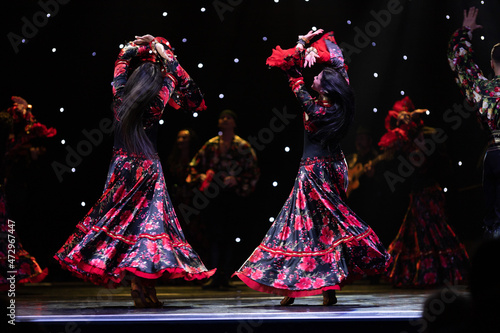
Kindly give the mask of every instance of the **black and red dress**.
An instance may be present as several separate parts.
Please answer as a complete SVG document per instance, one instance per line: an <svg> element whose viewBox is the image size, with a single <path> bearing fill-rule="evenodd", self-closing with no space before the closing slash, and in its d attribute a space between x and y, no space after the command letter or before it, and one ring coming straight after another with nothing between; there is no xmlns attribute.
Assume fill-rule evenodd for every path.
<svg viewBox="0 0 500 333"><path fill-rule="evenodd" d="M30 170L29 166L34 162L32 149L41 150L33 145L33 140L54 137L57 131L53 128L48 128L43 124L37 121L31 112L31 108L23 98L16 96L12 96L13 106L4 111L0 111L0 291L12 289L16 284L34 283L43 281L49 272L47 268L42 269L35 259L23 246L17 232L18 226L15 221L9 219L9 209L6 197L10 198L6 192L6 182L15 190L17 184L23 184L26 180L26 173ZM10 199L9 203L19 203L14 195L14 200ZM19 105L24 105L24 113ZM13 194L17 191L11 190L9 194ZM27 202L22 201L24 208Z"/></svg>
<svg viewBox="0 0 500 333"><path fill-rule="evenodd" d="M235 274L250 287L256 290L291 297L297 297L321 294L323 290L337 289L350 280L368 274L383 273L390 261L390 257L372 229L364 222L346 205L347 167L343 153L338 143L327 149L322 147L320 143L312 139L320 119L330 112L336 112L336 107L316 100L305 90L302 76L289 76L289 82L294 93L301 104L304 112L304 150L293 189L277 217L261 243L249 258ZM336 43L332 33L328 33L312 46L318 49L324 48L326 53L319 52L320 58L325 57L328 64L332 65L342 72L347 81L346 65L344 67L342 54ZM285 69L302 64L303 52L294 50L282 50L278 46L267 63ZM280 57L285 56L285 61L279 61Z"/></svg>
<svg viewBox="0 0 500 333"><path fill-rule="evenodd" d="M185 238L168 194L161 164L157 154L152 158L127 151L121 137L116 133L113 154L104 191L97 202L77 225L75 231L55 256L62 266L77 276L93 283L110 287L115 287L123 281L127 272L147 279L168 278L183 278L187 280L207 278L214 274L215 270L208 271L197 254L188 243ZM155 146L159 120L167 103L177 109L202 110L206 109L201 93L192 80L176 60L167 41L161 38L155 39L164 45L171 60L157 59L150 51L150 45L137 46L131 43L122 49L115 64L113 88L115 99L119 102L128 77L131 61L160 61L164 75L163 85L152 105L144 114L142 120L148 137Z"/></svg>
<svg viewBox="0 0 500 333"><path fill-rule="evenodd" d="M405 179L410 185L410 200L405 217L396 236L389 246L387 251L393 256L393 261L387 271L387 278L393 286L407 288L435 288L447 283L454 284L461 283L465 280L469 265L469 259L465 246L461 242L450 224L445 210L446 202L445 195L438 181L442 176L449 171L446 167L447 161L439 145L435 140L437 129L424 126L424 122L419 116L410 98L407 96L401 100L396 102L386 117L385 122L386 132L380 140L379 145L383 151L391 151L392 155L402 157L407 161L412 161L415 171ZM428 148L428 142L434 144L433 148Z"/></svg>

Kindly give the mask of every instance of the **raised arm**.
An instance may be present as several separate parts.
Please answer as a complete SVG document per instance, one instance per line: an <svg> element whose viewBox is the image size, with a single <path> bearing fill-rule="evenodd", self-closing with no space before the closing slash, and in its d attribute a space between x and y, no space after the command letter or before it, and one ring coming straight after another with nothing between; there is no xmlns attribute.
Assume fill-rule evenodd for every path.
<svg viewBox="0 0 500 333"><path fill-rule="evenodd" d="M130 42L122 48L115 63L114 71L113 88L113 95L118 99L128 79L128 73L130 62L134 57L138 57L145 61L148 60L154 62L155 58L153 54L149 52L151 49L149 44L139 45L134 42Z"/></svg>
<svg viewBox="0 0 500 333"><path fill-rule="evenodd" d="M456 73L457 77L456 82L464 93L469 103L476 103L481 100L481 96L477 93L480 89L479 85L487 79L473 59L473 51L471 41L473 31L483 26L476 24L478 9L472 6L468 11L464 11L464 20L461 28L454 32L448 46L448 59L451 69Z"/></svg>

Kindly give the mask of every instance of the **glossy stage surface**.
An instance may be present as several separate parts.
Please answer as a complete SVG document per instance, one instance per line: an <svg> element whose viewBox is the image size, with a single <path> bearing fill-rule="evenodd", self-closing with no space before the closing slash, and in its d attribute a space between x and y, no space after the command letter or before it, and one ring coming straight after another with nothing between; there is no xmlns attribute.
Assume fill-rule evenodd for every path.
<svg viewBox="0 0 500 333"><path fill-rule="evenodd" d="M293 305L285 307L278 305L282 297L257 292L250 289L240 282L232 282L233 288L222 290L203 290L199 284L158 285L157 290L159 299L165 303L162 309L134 309L129 288L108 289L84 283L71 283L37 284L20 286L16 292L16 327L21 332L27 331L56 332L135 332L139 329L167 332L175 328L185 331L222 332L306 332L313 328L336 328L334 332L420 332L425 324L420 318L422 314L422 306L426 298L438 290L419 290L395 289L385 284L371 284L364 280L346 287L337 293L338 303L333 306L322 306L322 296L315 296L296 299ZM464 286L444 286L447 293L466 294Z"/></svg>

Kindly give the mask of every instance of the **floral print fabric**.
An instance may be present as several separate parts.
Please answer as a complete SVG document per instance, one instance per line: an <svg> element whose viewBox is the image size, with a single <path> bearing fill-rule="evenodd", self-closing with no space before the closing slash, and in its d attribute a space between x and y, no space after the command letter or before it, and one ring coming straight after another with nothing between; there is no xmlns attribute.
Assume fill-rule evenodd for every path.
<svg viewBox="0 0 500 333"><path fill-rule="evenodd" d="M371 228L360 219L356 215L344 202L347 179L347 167L342 153L338 152L335 156L324 158L308 158L302 160L294 187L277 218L259 246L236 273L246 284L256 290L294 297L316 295L327 289L338 289L347 282L365 274L384 273L390 257Z"/></svg>
<svg viewBox="0 0 500 333"><path fill-rule="evenodd" d="M267 63L287 71L290 86L303 110L305 143L303 155L293 189L273 224L261 243L249 258L235 274L250 287L256 290L292 297L297 297L320 294L325 290L338 289L349 281L367 274L383 274L390 261L390 257L373 230L346 205L347 167L344 156L338 144L332 146L330 150L326 150L310 139L324 124L322 120L327 113L337 111L333 105L312 98L305 88L301 68L304 52L294 48L293 52L284 52L274 50ZM341 52L334 40L332 32L324 36L321 40L331 52L327 58L330 64L343 72L348 83L348 79ZM276 60L280 55L285 57L282 62Z"/></svg>
<svg viewBox="0 0 500 333"><path fill-rule="evenodd" d="M391 283L396 287L435 287L447 282L451 284L458 283L464 279L464 273L468 269L469 259L464 245L460 243L452 228L447 224L444 207L445 198L441 188L436 186L413 191L410 197L410 205L404 220L396 237L389 247L388 252L393 256L394 260L387 275Z"/></svg>
<svg viewBox="0 0 500 333"><path fill-rule="evenodd" d="M187 280L208 278L215 273L215 269L208 272L196 253L186 241L167 191L163 172L158 156L151 158L129 152L115 146L104 191L95 205L78 224L74 232L55 256L62 266L84 280L109 287L115 287L124 281L127 272L149 279L166 278L183 278ZM183 100L187 104L181 106L193 110L202 110L206 108L201 94L187 74L178 63L170 48L170 44L164 38L157 38L167 49L170 60L158 59L163 67L164 78L163 85L149 109L144 113L143 122L146 127L158 126L163 110L173 94L180 96L176 88L183 88L187 95L177 101ZM119 102L129 74L130 62L134 57L142 61L156 61L152 53L150 45L139 46L129 43L120 53L115 64L113 91L115 101Z"/></svg>
<svg viewBox="0 0 500 333"><path fill-rule="evenodd" d="M257 162L257 158L255 152L248 142L236 135L235 136L227 152L223 154L220 149L220 136L215 137L206 142L193 158L189 165L190 173L189 179L191 183L199 183L200 174L206 174L208 170L213 170L215 177L222 179L228 176L234 176L238 183L233 187L227 189L242 197L247 196L253 192L260 175L260 171Z"/></svg>
<svg viewBox="0 0 500 333"><path fill-rule="evenodd" d="M488 80L475 62L473 56L473 51L471 42L470 29L464 27L459 29L453 34L448 47L448 58L451 69L457 74L456 82L465 94L468 101L472 104L479 103L479 114L484 117L489 126L492 131L500 130L500 76L495 76L492 80Z"/></svg>
<svg viewBox="0 0 500 333"><path fill-rule="evenodd" d="M55 257L63 266L82 279L110 287L118 285L124 278L127 271L139 276L151 279L163 277L168 278L176 278L181 277L187 280L207 278L216 272L207 270L198 256L187 242L183 234L166 189L164 176L159 159L147 159L142 156L130 154L123 150L115 149L104 192L95 205L78 224L74 233L57 253Z"/></svg>

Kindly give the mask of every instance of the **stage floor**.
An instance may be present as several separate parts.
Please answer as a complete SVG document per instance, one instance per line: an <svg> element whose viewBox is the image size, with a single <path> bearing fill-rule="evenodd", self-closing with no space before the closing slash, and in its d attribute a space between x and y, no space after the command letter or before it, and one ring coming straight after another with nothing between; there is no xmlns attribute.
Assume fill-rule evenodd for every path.
<svg viewBox="0 0 500 333"><path fill-rule="evenodd" d="M353 327L346 324L356 322L375 323L389 322L403 324L394 328L394 332L402 332L402 326L407 332L419 330L419 319L422 313L422 306L426 298L437 290L419 290L395 289L385 284L370 285L366 280L347 286L337 294L338 301L337 305L326 307L321 305L322 296L315 296L296 299L294 305L285 307L279 305L280 297L253 291L240 282L233 282L234 289L219 291L202 290L200 285L161 285L157 287L158 297L164 303L164 307L159 309L135 309L128 288L108 289L84 283L63 283L26 285L18 288L15 299L17 323L35 323L40 326L51 327L51 332L61 332L60 328L65 327L65 332L97 332L98 324L117 325L146 323L151 324L178 324L184 327L192 327L196 324L203 324L219 332L231 332L230 326L240 332L264 332L266 324L271 332L272 324L296 322L306 323L306 327L316 324L344 323L354 332ZM448 286L448 291L459 294L467 293L464 286ZM293 325L291 331L301 325Z"/></svg>

